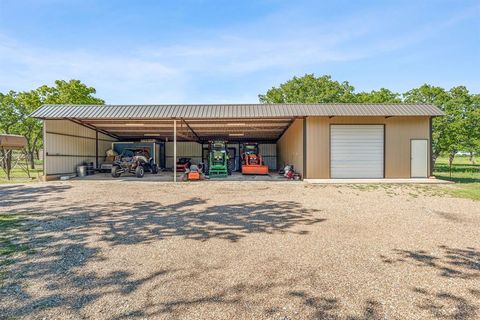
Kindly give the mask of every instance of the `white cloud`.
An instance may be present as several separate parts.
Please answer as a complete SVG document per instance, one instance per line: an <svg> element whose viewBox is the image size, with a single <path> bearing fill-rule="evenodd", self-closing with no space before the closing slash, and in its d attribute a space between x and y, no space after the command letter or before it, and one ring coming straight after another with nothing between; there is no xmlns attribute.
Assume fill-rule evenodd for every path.
<svg viewBox="0 0 480 320"><path fill-rule="evenodd" d="M118 55L106 55L97 53L93 51L64 50L60 51L43 48L29 46L3 36L0 40L0 73L4 76L0 77L0 89L27 90L46 83L51 83L57 79L67 79L76 78L95 86L99 89L105 87L125 95L125 91L138 92L144 87L148 87L154 85L158 88L164 88L168 79L181 79L179 71L163 64L158 61Z"/></svg>
<svg viewBox="0 0 480 320"><path fill-rule="evenodd" d="M249 25L210 32L197 39L185 39L174 45L156 44L149 47L133 47L129 53L101 52L91 48L77 50L68 48L57 50L29 45L0 34L0 92L10 89L27 90L60 79L79 79L97 88L98 95L111 103L173 103L192 102L210 98L216 101L229 101L233 96L222 97L215 93L205 93L192 97L196 87L206 79L221 82L225 79L251 76L254 82L255 74L266 73L276 70L293 71L327 63L355 61L408 47L432 35L435 25L428 25L423 29L412 26L412 31L400 31L396 34L383 34L381 28L388 23L390 18L380 12L365 12L328 23L310 18L302 21L300 12L277 12ZM453 17L447 24L455 23L470 15ZM241 92L236 96L241 99L247 99L248 94ZM256 100L256 93L251 96L250 102Z"/></svg>

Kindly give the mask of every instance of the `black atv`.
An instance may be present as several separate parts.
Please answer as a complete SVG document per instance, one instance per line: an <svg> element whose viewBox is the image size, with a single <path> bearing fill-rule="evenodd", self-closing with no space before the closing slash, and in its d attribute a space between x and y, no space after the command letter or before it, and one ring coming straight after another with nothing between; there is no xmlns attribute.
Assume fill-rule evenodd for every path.
<svg viewBox="0 0 480 320"><path fill-rule="evenodd" d="M130 173L135 174L137 178L142 178L146 170L154 174L158 173L158 167L150 156L148 149L138 148L127 148L122 151L122 153L116 157L112 165L111 171L112 177L117 178L122 174L126 172Z"/></svg>

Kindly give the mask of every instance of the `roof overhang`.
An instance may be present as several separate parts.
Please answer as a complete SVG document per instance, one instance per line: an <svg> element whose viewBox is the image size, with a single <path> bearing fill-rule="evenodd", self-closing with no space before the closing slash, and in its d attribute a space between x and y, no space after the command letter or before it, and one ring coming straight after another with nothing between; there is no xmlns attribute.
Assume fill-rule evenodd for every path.
<svg viewBox="0 0 480 320"><path fill-rule="evenodd" d="M247 140L264 141L276 141L295 119L313 116L343 117L348 116L370 117L379 116L383 117L402 116L440 116L444 113L434 106L427 104L245 104L231 105L222 105L43 105L30 116L41 119L66 119L121 139L131 139L154 138L168 140L173 138L173 121L177 120L177 139L182 140L207 141L215 139L226 139L230 141L243 141Z"/></svg>
<svg viewBox="0 0 480 320"><path fill-rule="evenodd" d="M296 118L291 118L272 118L250 119L176 119L177 140L182 141L190 141L205 142L218 139L233 141L277 141ZM168 141L173 140L174 130L174 120L170 119L127 120L123 119L72 119L66 118L63 120L68 120L122 140L157 139Z"/></svg>

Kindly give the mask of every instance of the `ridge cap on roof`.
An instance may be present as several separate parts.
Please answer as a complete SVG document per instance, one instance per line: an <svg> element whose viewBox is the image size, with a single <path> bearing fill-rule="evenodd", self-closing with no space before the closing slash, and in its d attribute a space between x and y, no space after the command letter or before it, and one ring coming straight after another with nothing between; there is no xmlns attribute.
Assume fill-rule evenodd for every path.
<svg viewBox="0 0 480 320"><path fill-rule="evenodd" d="M348 105L399 105L426 105L435 106L431 103L407 103L403 102L397 103L362 103L354 102L352 103L252 103L236 104L228 103L224 104L220 103L216 104L155 104L44 104L41 106L63 106L80 107L85 106L89 107L100 106L128 107L138 106L145 107L172 106L172 107L181 106L199 106L203 107L208 106L262 106L266 105L271 106L279 105L277 106L296 105Z"/></svg>

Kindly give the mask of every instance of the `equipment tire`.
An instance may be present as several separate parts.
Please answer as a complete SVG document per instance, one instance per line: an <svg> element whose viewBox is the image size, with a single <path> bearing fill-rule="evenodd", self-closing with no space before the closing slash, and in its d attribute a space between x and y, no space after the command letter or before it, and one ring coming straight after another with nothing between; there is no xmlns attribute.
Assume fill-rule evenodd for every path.
<svg viewBox="0 0 480 320"><path fill-rule="evenodd" d="M117 172L119 168L118 166L113 166L111 169L111 174L113 178L116 178L120 177L121 173L119 173Z"/></svg>
<svg viewBox="0 0 480 320"><path fill-rule="evenodd" d="M144 170L143 166L138 166L135 170L135 174L137 178L143 178L144 174Z"/></svg>

